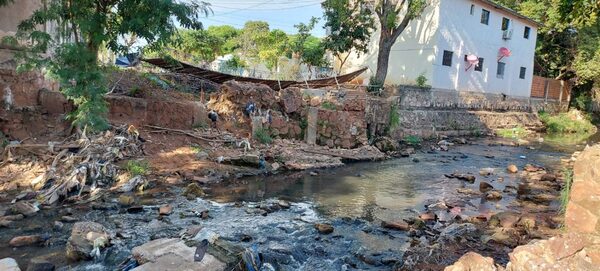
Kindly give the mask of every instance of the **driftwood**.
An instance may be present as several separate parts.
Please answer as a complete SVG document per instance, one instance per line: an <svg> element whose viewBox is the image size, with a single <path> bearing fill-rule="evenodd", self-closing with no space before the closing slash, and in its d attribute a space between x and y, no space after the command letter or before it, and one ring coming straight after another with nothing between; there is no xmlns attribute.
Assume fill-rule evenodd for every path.
<svg viewBox="0 0 600 271"><path fill-rule="evenodd" d="M212 139L197 135L191 132L183 130L178 129L174 129L156 126L150 125L144 125L144 127L150 128L156 130L163 131L172 132L185 135L193 138L209 142L214 142L231 143L236 141L234 140Z"/></svg>

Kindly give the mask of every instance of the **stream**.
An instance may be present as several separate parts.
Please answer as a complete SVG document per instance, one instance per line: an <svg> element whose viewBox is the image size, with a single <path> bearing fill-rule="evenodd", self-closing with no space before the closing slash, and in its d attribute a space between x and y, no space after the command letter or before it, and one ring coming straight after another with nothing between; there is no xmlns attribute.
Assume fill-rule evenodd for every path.
<svg viewBox="0 0 600 271"><path fill-rule="evenodd" d="M11 257L25 270L30 260L37 257L45 259L55 264L58 270L118 270L118 266L130 256L132 248L158 238L178 238L183 231L193 226L201 226L200 236L225 240L242 248L256 244L263 256L263 260L276 270L387 270L400 261L410 242L406 232L388 230L381 227L381 221L393 221L417 216L427 205L441 201L465 201L462 214L468 216L514 209L515 196L506 194L500 201L487 201L481 197L467 198L456 190L460 188L478 189L480 181L485 180L501 191L508 185L516 186L519 175L506 173L506 166L513 163L521 169L527 164L541 165L554 171L561 171L561 158L568 159L573 152L580 150L587 144L600 141L600 133L585 139L556 138L550 137L542 142L531 138L529 146L510 146L510 140L486 138L475 139L467 145L452 145L448 151L429 151L429 144L408 158L400 158L377 162L356 163L340 168L266 176L256 176L209 186L207 198L188 200L181 195L185 187L159 185L136 195L137 204L144 207L133 212L118 204L118 194L109 194L101 200L86 204L70 203L58 208L44 208L35 215L16 222L8 228L0 228L0 258ZM71 263L65 259L65 246L73 223L64 222L62 227L56 223L65 214L81 221L95 221L107 227L114 237L99 258L92 261ZM7 244L13 236L43 233L50 238L42 245L13 248ZM477 178L474 184L443 176L454 172L474 174ZM313 228L314 223L330 223L335 229L331 235L321 235ZM291 203L289 209L275 209L267 214L256 207L277 206L280 199ZM173 215L159 217L157 210L163 203L173 206ZM485 177L478 174L481 168L494 168L494 174ZM1 204L7 206L13 196L0 197ZM208 209L209 219L199 219L199 213ZM558 208L558 202L553 202L551 208Z"/></svg>

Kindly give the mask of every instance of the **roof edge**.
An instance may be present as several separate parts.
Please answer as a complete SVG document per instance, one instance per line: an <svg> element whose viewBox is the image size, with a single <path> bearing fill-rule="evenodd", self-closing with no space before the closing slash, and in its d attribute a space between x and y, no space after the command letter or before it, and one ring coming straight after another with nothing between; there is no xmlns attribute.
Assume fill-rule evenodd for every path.
<svg viewBox="0 0 600 271"><path fill-rule="evenodd" d="M528 22L534 25L539 28L539 27L543 26L543 24L533 19L523 15L518 12L514 10L501 5L490 0L473 0L476 2L480 2L491 6L495 8L508 13L518 18Z"/></svg>

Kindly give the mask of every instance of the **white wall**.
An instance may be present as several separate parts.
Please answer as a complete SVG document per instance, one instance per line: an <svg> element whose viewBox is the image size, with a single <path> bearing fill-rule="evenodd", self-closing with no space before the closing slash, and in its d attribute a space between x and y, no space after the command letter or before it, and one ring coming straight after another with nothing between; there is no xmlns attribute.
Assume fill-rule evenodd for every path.
<svg viewBox="0 0 600 271"><path fill-rule="evenodd" d="M478 1L454 0L443 0L440 7L440 25L437 35L437 50L435 56L433 78L431 85L436 88L493 93L502 93L513 96L529 97L533 73L533 57L535 53L536 27L527 23L531 29L529 39L523 37L525 22L507 13L502 12ZM502 47L509 48L513 54L509 57L500 60L506 64L504 78L496 77L498 49ZM465 68L469 65L464 60L464 54L473 54L484 59L482 72L475 71L473 67L465 72ZM512 38L507 40L502 39L503 32L501 26L503 17L511 19L509 29L513 30ZM452 67L442 66L443 50L454 51ZM481 19L482 7L490 12L489 25L481 24ZM519 79L520 67L526 67L525 79ZM470 14L471 4L475 4L474 15Z"/></svg>
<svg viewBox="0 0 600 271"><path fill-rule="evenodd" d="M386 81L387 84L414 84L416 78L423 73L430 81L433 75L433 63L435 59L435 50L436 42L435 35L438 27L439 7L436 3L442 0L432 0L434 4L427 8L419 20L413 20L398 38L396 43L391 48L388 71L388 75ZM358 57L355 53L351 54L344 67L343 73L354 71L361 67L367 66L370 69L359 77L366 80L375 73L377 65L378 44L380 35L379 24L376 24L378 28L372 36L369 47L369 52ZM337 68L340 63L335 63Z"/></svg>

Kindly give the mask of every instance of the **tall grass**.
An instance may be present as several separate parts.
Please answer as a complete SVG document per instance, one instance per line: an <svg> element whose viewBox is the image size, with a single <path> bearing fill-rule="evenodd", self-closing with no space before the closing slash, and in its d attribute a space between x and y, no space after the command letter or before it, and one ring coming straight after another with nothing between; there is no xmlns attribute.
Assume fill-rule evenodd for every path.
<svg viewBox="0 0 600 271"><path fill-rule="evenodd" d="M273 139L272 139L268 130L266 129L259 129L255 131L254 136L258 141L264 144L269 144L271 143Z"/></svg>
<svg viewBox="0 0 600 271"><path fill-rule="evenodd" d="M539 112L538 115L541 121L545 124L546 128L549 133L574 133L585 134L592 133L596 131L596 127L592 124L588 117L584 115L584 118L578 118L575 111L564 113L560 113L555 115L551 115L545 112Z"/></svg>
<svg viewBox="0 0 600 271"><path fill-rule="evenodd" d="M131 160L126 163L125 169L128 171L131 176L142 176L148 174L149 172L150 167L148 162L144 160L139 160L141 161L135 160Z"/></svg>
<svg viewBox="0 0 600 271"><path fill-rule="evenodd" d="M563 172L564 180L564 184L562 190L561 188L560 197L560 211L563 215L565 213L570 196L571 187L573 179L573 171L570 169L565 169Z"/></svg>

